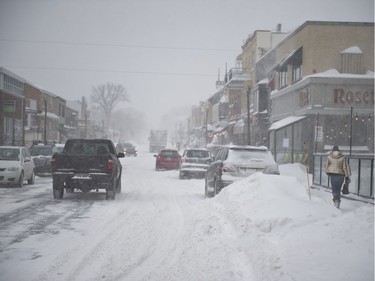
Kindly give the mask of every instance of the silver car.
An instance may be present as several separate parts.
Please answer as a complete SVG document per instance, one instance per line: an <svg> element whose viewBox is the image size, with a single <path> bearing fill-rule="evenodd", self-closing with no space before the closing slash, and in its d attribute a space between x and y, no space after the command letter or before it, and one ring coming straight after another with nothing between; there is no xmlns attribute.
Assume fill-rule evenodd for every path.
<svg viewBox="0 0 375 281"><path fill-rule="evenodd" d="M207 170L205 181L205 196L210 197L215 196L224 187L234 182L257 172L262 172L268 174L273 174L278 175L279 171L278 166L274 159L270 150L266 147L240 146L231 145L229 146L225 146L220 149L215 156L214 160Z"/></svg>
<svg viewBox="0 0 375 281"><path fill-rule="evenodd" d="M179 177L180 179L193 177L198 178L204 178L207 170L212 161L211 153L205 148L192 148L190 149L186 149L183 153L181 159Z"/></svg>
<svg viewBox="0 0 375 281"><path fill-rule="evenodd" d="M35 178L34 170L35 166L29 151L26 147L6 146L0 146L0 184L15 185L19 187L23 186L25 180L27 180L29 184L34 184Z"/></svg>

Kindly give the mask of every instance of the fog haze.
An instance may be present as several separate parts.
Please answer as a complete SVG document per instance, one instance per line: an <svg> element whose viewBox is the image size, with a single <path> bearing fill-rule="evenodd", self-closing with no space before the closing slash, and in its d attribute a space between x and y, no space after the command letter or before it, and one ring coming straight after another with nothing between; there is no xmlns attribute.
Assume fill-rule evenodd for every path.
<svg viewBox="0 0 375 281"><path fill-rule="evenodd" d="M220 0L203 0L178 1L174 0L94 1L85 0L71 1L44 1L0 0L0 66L4 67L37 86L58 95L67 100L76 100L84 96L89 98L93 87L109 82L123 85L126 89L131 103L125 103L122 108L130 107L143 114L149 127L160 126L161 117L175 107L198 105L216 92L215 83L220 68L221 78L225 71L226 63L230 69L240 53L242 43L256 30L275 30L277 24L281 23L283 32L290 32L308 20L347 21L374 22L374 4L372 0L289 0L283 1L267 0L263 1L245 0L224 1Z"/></svg>

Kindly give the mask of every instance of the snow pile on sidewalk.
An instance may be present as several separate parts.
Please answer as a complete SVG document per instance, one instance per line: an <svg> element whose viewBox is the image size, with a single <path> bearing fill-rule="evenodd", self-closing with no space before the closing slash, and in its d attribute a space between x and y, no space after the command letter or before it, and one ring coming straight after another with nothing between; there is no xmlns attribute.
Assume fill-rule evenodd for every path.
<svg viewBox="0 0 375 281"><path fill-rule="evenodd" d="M274 176L258 173L227 187L216 197L211 200L210 204L224 215L233 225L236 231L241 250L245 252L253 267L253 273L257 280L296 280L300 281L323 280L364 280L374 280L374 205L361 202L343 199L340 210L333 206L331 193L321 190L311 189L311 201L308 194L306 172L298 165L281 165L281 176Z"/></svg>

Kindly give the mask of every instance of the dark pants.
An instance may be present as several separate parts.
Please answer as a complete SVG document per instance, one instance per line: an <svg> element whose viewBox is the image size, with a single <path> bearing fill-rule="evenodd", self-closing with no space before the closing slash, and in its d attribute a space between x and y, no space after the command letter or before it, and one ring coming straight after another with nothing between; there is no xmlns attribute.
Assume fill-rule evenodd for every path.
<svg viewBox="0 0 375 281"><path fill-rule="evenodd" d="M344 182L345 176L343 175L334 174L333 176L331 173L330 177L332 188L332 190L333 198L338 199L340 199L341 189L342 186Z"/></svg>

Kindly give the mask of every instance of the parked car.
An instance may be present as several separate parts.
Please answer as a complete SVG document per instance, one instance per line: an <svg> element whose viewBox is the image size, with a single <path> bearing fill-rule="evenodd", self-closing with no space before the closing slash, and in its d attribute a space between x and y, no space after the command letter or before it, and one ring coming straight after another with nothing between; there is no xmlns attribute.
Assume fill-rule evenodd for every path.
<svg viewBox="0 0 375 281"><path fill-rule="evenodd" d="M29 184L34 184L35 179L34 170L35 166L29 151L26 147L6 146L0 146L0 183L10 185L8 184L19 186L17 187L22 187L26 179Z"/></svg>
<svg viewBox="0 0 375 281"><path fill-rule="evenodd" d="M204 178L206 174L207 169L212 161L211 153L205 148L189 148L191 149L186 149L183 153L181 157L179 177L180 179L193 177Z"/></svg>
<svg viewBox="0 0 375 281"><path fill-rule="evenodd" d="M37 145L32 145L29 149L31 155L34 163L35 165L35 175L42 176L52 176L51 164L51 160L53 155L56 151L56 149L55 145L54 145L35 144Z"/></svg>
<svg viewBox="0 0 375 281"><path fill-rule="evenodd" d="M205 180L205 197L212 197L219 193L222 188L234 182L257 172L262 172L266 174L273 174L278 175L279 171L278 166L274 159L270 150L266 147L242 146L235 146L231 145L222 147L217 153L212 163L208 168Z"/></svg>
<svg viewBox="0 0 375 281"><path fill-rule="evenodd" d="M163 149L156 155L153 156L156 157L155 169L157 170L166 169L178 169L180 165L180 163L181 157L178 151L179 150L171 149Z"/></svg>

